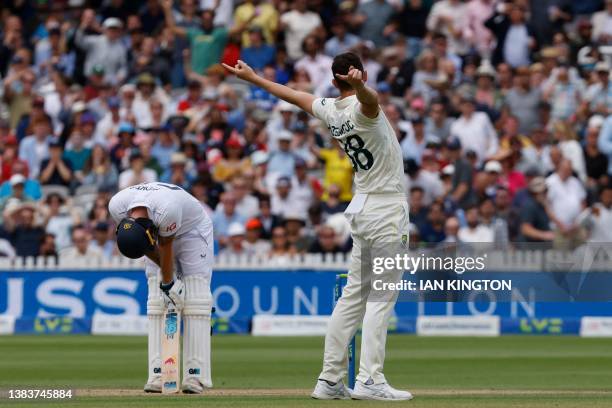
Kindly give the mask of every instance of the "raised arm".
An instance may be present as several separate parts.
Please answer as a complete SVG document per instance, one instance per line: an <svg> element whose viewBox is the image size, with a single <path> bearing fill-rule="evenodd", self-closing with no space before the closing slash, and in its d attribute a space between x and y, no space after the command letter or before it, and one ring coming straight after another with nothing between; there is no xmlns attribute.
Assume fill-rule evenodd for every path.
<svg viewBox="0 0 612 408"><path fill-rule="evenodd" d="M172 0L161 0L162 7L164 12L165 22L169 29L176 34L181 36L185 36L188 34L184 28L176 26L172 10Z"/></svg>
<svg viewBox="0 0 612 408"><path fill-rule="evenodd" d="M367 118L376 118L379 111L379 101L377 92L366 85L367 75L362 71L351 66L348 73L346 75L336 74L337 79L348 83L355 90L357 98L361 105L361 111Z"/></svg>
<svg viewBox="0 0 612 408"><path fill-rule="evenodd" d="M316 98L314 95L304 92L294 90L288 87L271 81L257 75L253 69L241 60L238 61L234 68L224 63L222 64L226 69L234 74L239 78L251 83L265 90L279 98L297 106L313 116L312 104Z"/></svg>

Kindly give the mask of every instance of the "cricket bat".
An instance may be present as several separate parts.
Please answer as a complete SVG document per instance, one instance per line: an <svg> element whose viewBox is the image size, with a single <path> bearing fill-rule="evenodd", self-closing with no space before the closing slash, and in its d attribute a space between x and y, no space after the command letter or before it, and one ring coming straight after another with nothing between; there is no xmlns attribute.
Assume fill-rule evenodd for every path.
<svg viewBox="0 0 612 408"><path fill-rule="evenodd" d="M181 321L181 313L176 310L172 305L166 311L164 317L164 329L162 335L161 348L162 366L161 370L162 378L162 393L167 394L178 393L180 386L180 343Z"/></svg>

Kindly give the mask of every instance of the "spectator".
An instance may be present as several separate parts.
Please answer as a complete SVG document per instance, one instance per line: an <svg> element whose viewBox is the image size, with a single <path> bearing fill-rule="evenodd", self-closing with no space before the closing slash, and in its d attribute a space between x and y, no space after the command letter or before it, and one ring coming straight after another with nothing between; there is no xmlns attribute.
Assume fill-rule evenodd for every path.
<svg viewBox="0 0 612 408"><path fill-rule="evenodd" d="M301 253L306 252L312 243L312 237L309 237L304 230L306 223L306 214L294 209L294 210L286 212L283 216L284 226L287 235L287 239L291 247L295 249L296 252Z"/></svg>
<svg viewBox="0 0 612 408"><path fill-rule="evenodd" d="M292 193L292 187L290 178L286 176L282 176L277 179L275 192L272 194L271 209L272 214L283 217L289 213L293 212L297 205L299 208L299 203L296 197Z"/></svg>
<svg viewBox="0 0 612 408"><path fill-rule="evenodd" d="M331 74L332 58L322 53L322 48L320 41L316 35L308 35L303 41L302 47L304 55L295 63L295 68L299 70L303 70L307 72L312 84L315 84L315 94L322 96L327 96L327 88L332 87L331 83L332 79Z"/></svg>
<svg viewBox="0 0 612 408"><path fill-rule="evenodd" d="M439 168L434 151L430 149L426 149L423 153L421 167L413 159L409 159L404 162L404 171L406 174L406 191L409 192L414 188L419 188L423 190L423 204L428 205L436 199L441 198L444 194L444 187L440 179Z"/></svg>
<svg viewBox="0 0 612 408"><path fill-rule="evenodd" d="M100 261L103 255L102 251L94 245L91 244L91 237L90 235L83 226L75 226L73 229L71 234L72 246L59 251L60 260L67 261L72 261L82 259L86 259L90 262L95 261Z"/></svg>
<svg viewBox="0 0 612 408"><path fill-rule="evenodd" d="M460 228L457 236L460 242L465 243L473 243L471 244L481 243L485 244L494 242L494 230L489 226L481 223L480 214L479 210L477 206L472 206L465 209L466 225Z"/></svg>
<svg viewBox="0 0 612 408"><path fill-rule="evenodd" d="M599 62L594 66L594 71L596 75L595 81L585 90L585 99L589 104L589 108L592 112L604 115L612 111L612 83L610 80L610 74L611 68L609 64L605 62Z"/></svg>
<svg viewBox="0 0 612 408"><path fill-rule="evenodd" d="M603 44L609 44L612 40L612 29L610 25L610 22L612 18L612 0L605 0L605 10L597 12L592 15L591 20L593 26L592 37L594 41Z"/></svg>
<svg viewBox="0 0 612 408"><path fill-rule="evenodd" d="M347 21L338 17L337 19L333 20L331 24L331 31L334 35L325 43L324 50L326 55L332 58L337 55L350 50L360 43L361 39L357 36L348 32L347 27Z"/></svg>
<svg viewBox="0 0 612 408"><path fill-rule="evenodd" d="M411 118L411 123L413 131L404 138L401 143L401 146L404 159L413 159L420 164L422 159L422 155L427 145L431 140L425 132L424 119L421 115L413 115Z"/></svg>
<svg viewBox="0 0 612 408"><path fill-rule="evenodd" d="M410 220L418 229L423 226L427 223L428 211L427 207L424 204L424 198L425 194L423 188L419 186L413 186L409 191L409 198Z"/></svg>
<svg viewBox="0 0 612 408"><path fill-rule="evenodd" d="M10 181L12 177L17 175L23 177L24 181L24 193L32 199L36 200L40 199L42 195L40 183L36 180L26 176L27 172L27 168L26 164L20 161L15 161L12 166L10 178L2 184L0 188L0 199L4 198L13 194L12 185Z"/></svg>
<svg viewBox="0 0 612 408"><path fill-rule="evenodd" d="M262 237L265 239L270 239L272 231L275 227L281 225L282 221L281 217L276 215L272 213L272 209L270 196L266 195L262 195L259 199L259 215L258 219L261 223L262 227Z"/></svg>
<svg viewBox="0 0 612 408"><path fill-rule="evenodd" d="M8 207L15 204L19 204L31 202L34 202L34 200L27 192L25 187L27 181L26 177L21 174L14 174L7 183L10 187L10 191L7 195L3 196L0 200L0 212L2 212Z"/></svg>
<svg viewBox="0 0 612 408"><path fill-rule="evenodd" d="M109 235L110 225L105 222L99 222L95 224L93 231L93 238L90 243L90 247L94 250L101 251L103 259L108 259L112 257L116 252L116 246L113 240L109 238L110 234Z"/></svg>
<svg viewBox="0 0 612 408"><path fill-rule="evenodd" d="M430 205L427 221L423 226L419 228L419 235L425 243L437 243L442 242L446 238L444 230L446 221L442 205L438 202L435 202Z"/></svg>
<svg viewBox="0 0 612 408"><path fill-rule="evenodd" d="M601 124L596 121L589 120L589 122L586 130L585 143L583 149L584 162L586 167L586 184L588 188L592 188L597 185L604 186L608 183L608 177L607 173L608 167L608 157L601 152L598 147L598 138L601 127ZM603 118L601 118L601 122L603 122Z"/></svg>
<svg viewBox="0 0 612 408"><path fill-rule="evenodd" d="M461 142L457 139L454 138L447 141L446 148L448 152L448 158L453 167L452 166L451 181L452 179L450 194L450 198L452 202L461 207L464 207L471 203L472 197L472 170L470 164L461 157Z"/></svg>
<svg viewBox="0 0 612 408"><path fill-rule="evenodd" d="M246 231L245 235L245 239L243 245L246 251L250 254L254 255L258 255L265 254L269 252L271 248L271 244L267 241L262 238L262 232L263 226L260 220L256 218L251 218L253 219L248 220L245 226Z"/></svg>
<svg viewBox="0 0 612 408"><path fill-rule="evenodd" d="M459 221L456 217L452 216L447 218L444 225L444 233L445 237L442 243L446 244L447 243L460 243L459 233L460 225Z"/></svg>
<svg viewBox="0 0 612 408"><path fill-rule="evenodd" d="M93 148L90 156L84 166L83 169L81 178L77 177L78 180L84 185L94 186L98 190L102 190L113 191L117 189L119 177L116 168L110 161L110 157L103 146L97 143Z"/></svg>
<svg viewBox="0 0 612 408"><path fill-rule="evenodd" d="M279 21L278 12L274 5L271 3L260 0L246 0L236 8L234 15L234 25L257 26L262 28L262 33L266 43L270 45L274 43L274 37L279 28ZM250 39L247 33L242 33L242 47L246 47L250 46ZM218 14L219 8L219 4L215 3L216 14Z"/></svg>
<svg viewBox="0 0 612 408"><path fill-rule="evenodd" d="M565 122L556 122L553 127L553 137L564 158L569 159L572 165L573 171L577 174L579 179L583 181L586 180L586 171L584 159L582 152L582 148L580 144L576 139L576 136L570 127Z"/></svg>
<svg viewBox="0 0 612 408"><path fill-rule="evenodd" d="M525 201L520 208L520 240L523 242L549 243L554 240L555 234L551 231L550 220L547 210L547 186L546 180L542 177L535 177L529 183L528 188L529 194Z"/></svg>
<svg viewBox="0 0 612 408"><path fill-rule="evenodd" d="M58 254L56 248L54 235L49 233L45 233L42 237L39 248L39 256L48 257L52 257L57 258Z"/></svg>
<svg viewBox="0 0 612 408"><path fill-rule="evenodd" d="M579 179L572 175L572 163L567 159L563 159L559 165L557 171L551 175L546 179L547 193L547 198L550 205L550 215L556 227L556 239L562 243L569 243L571 249L575 247L574 243L580 238L576 234L578 229L577 220L579 215L585 207L586 192Z"/></svg>
<svg viewBox="0 0 612 408"><path fill-rule="evenodd" d="M332 148L314 149L317 156L324 164L324 172L323 185L324 189L328 189L333 185L339 187L340 191L339 199L343 202L349 202L352 198L352 182L353 168L350 160L338 142L332 141ZM323 201L327 199L327 195L325 191L322 197Z"/></svg>
<svg viewBox="0 0 612 408"><path fill-rule="evenodd" d="M249 30L249 39L250 45L242 49L240 58L255 70L262 71L265 66L273 63L275 56L275 47L264 42L263 35L263 30L258 26L252 26Z"/></svg>
<svg viewBox="0 0 612 408"><path fill-rule="evenodd" d="M463 148L471 150L477 153L477 160L481 162L494 155L498 149L499 145L497 134L490 120L486 114L482 112L475 111L475 101L474 96L470 93L461 96L460 105L461 116L451 125L451 134L459 140Z"/></svg>
<svg viewBox="0 0 612 408"><path fill-rule="evenodd" d="M259 204L257 199L251 193L247 185L246 178L237 175L231 182L231 190L236 200L236 212L240 214L243 218L248 219L255 217L259 214ZM223 204L220 205L222 209Z"/></svg>
<svg viewBox="0 0 612 408"><path fill-rule="evenodd" d="M127 76L128 72L127 61L127 50L121 39L121 35L123 24L118 18L112 17L106 19L103 23L102 28L104 33L97 35L86 35L85 30L92 29L95 24L95 12L91 9L86 9L81 16L81 22L75 33L75 43L86 52L85 67L85 74L90 75L94 66L98 65L104 68L105 79L114 85L121 83Z"/></svg>
<svg viewBox="0 0 612 408"><path fill-rule="evenodd" d="M320 197L322 190L320 182L315 178L308 175L306 163L303 159L298 157L295 161L295 175L292 179L292 193L299 205L296 209L299 213L306 214L308 209L315 200L315 198Z"/></svg>
<svg viewBox="0 0 612 408"><path fill-rule="evenodd" d="M272 152L268 161L267 169L269 174L292 177L294 173L296 157L291 148L291 143L293 139L293 135L288 131L283 131L277 136L278 144L278 150Z"/></svg>
<svg viewBox="0 0 612 408"><path fill-rule="evenodd" d="M272 229L271 240L271 249L269 253L268 253L270 257L275 258L277 257L281 259L295 253L295 249L291 247L287 238L287 233L284 227L279 226Z"/></svg>
<svg viewBox="0 0 612 408"><path fill-rule="evenodd" d="M468 51L468 44L464 37L464 32L467 27L467 9L465 4L459 0L442 0L435 3L432 8L430 13L427 18L427 28L433 32L435 31L443 33L449 40L449 51L458 55L465 55Z"/></svg>
<svg viewBox="0 0 612 408"><path fill-rule="evenodd" d="M8 104L9 120L10 126L14 129L22 117L30 113L35 97L33 93L35 78L34 74L29 70L12 71L3 80L4 89L3 100ZM13 63L28 64L21 56L16 55L12 61Z"/></svg>
<svg viewBox="0 0 612 408"><path fill-rule="evenodd" d="M52 137L49 120L41 119L32 124L33 130L33 134L23 139L20 144L19 151L19 158L27 163L30 173L34 177L38 177L41 170L41 164L49 155L49 142Z"/></svg>
<svg viewBox="0 0 612 408"><path fill-rule="evenodd" d="M186 190L189 190L194 176L186 170L188 164L188 160L185 154L181 152L176 152L171 155L170 164L170 168L164 172L160 179L163 182L177 185Z"/></svg>
<svg viewBox="0 0 612 408"><path fill-rule="evenodd" d="M130 167L119 175L118 184L119 190L121 190L131 186L143 183L148 183L157 181L157 174L152 170L145 167L144 160L141 153L135 150L130 156Z"/></svg>
<svg viewBox="0 0 612 408"><path fill-rule="evenodd" d="M544 86L543 96L551 105L551 116L553 120L559 120L563 121L571 119L582 101L582 96L584 91L582 81L571 76L567 66L559 66L552 71L551 76Z"/></svg>
<svg viewBox="0 0 612 408"><path fill-rule="evenodd" d="M333 254L343 252L341 247L336 241L336 235L335 231L332 227L324 225L318 231L317 235L317 239L313 242L308 251L309 253L328 254Z"/></svg>
<svg viewBox="0 0 612 408"><path fill-rule="evenodd" d="M609 115L604 122L598 137L598 147L601 152L608 157L608 168L607 170L608 176L612 176L612 115Z"/></svg>
<svg viewBox="0 0 612 408"><path fill-rule="evenodd" d="M303 46L304 39L316 29L322 25L322 21L318 14L311 11L307 10L307 0L295 0L293 3L293 9L283 14L280 19L280 28L285 34L285 43L288 55L291 60L296 61L304 55Z"/></svg>
<svg viewBox="0 0 612 408"><path fill-rule="evenodd" d="M391 25L390 27L391 20L395 13L395 10L387 0L373 0L369 2L360 3L355 15L353 23L359 26L359 34L361 38L366 38L374 43L376 47L383 47L389 44L388 36L393 30Z"/></svg>
<svg viewBox="0 0 612 408"><path fill-rule="evenodd" d="M250 162L247 158L243 158L243 146L242 142L238 137L232 136L225 143L225 156L215 165L213 176L216 181L221 182L227 181L236 176L241 174L250 167Z"/></svg>
<svg viewBox="0 0 612 408"><path fill-rule="evenodd" d="M349 203L341 200L341 189L336 184L332 184L326 188L326 193L325 198L322 204L322 209L324 216L328 217L338 213L341 213L345 211Z"/></svg>
<svg viewBox="0 0 612 408"><path fill-rule="evenodd" d="M425 119L425 133L435 137L441 142L445 142L450 134L450 130L453 120L447 116L447 108L441 100L438 99L430 102L429 113Z"/></svg>
<svg viewBox="0 0 612 408"><path fill-rule="evenodd" d="M59 140L52 140L49 144L49 158L42 161L40 168L41 169L39 178L42 185L55 185L68 187L71 183L73 179L73 168L72 164L68 159L64 158L63 146Z"/></svg>
<svg viewBox="0 0 612 408"><path fill-rule="evenodd" d="M201 26L185 28L178 26L175 22L172 10L172 0L162 0L166 25L177 35L185 37L190 41L191 69L198 74L202 74L211 66L220 62L222 54L229 37L233 35L242 33L255 16L254 12L250 20L242 21L236 21L237 25L230 30L225 27L214 27L215 10L211 9L204 9L201 13Z"/></svg>
<svg viewBox="0 0 612 408"><path fill-rule="evenodd" d="M57 250L61 250L71 245L71 230L73 226L80 224L80 218L77 212L73 210L67 202L65 197L58 193L50 193L45 199L42 209L44 218L43 224L46 233L52 234L54 236Z"/></svg>
<svg viewBox="0 0 612 408"><path fill-rule="evenodd" d="M479 213L481 225L491 230L493 234L493 238L491 242L493 242L496 249L503 249L507 248L509 241L509 230L507 222L503 217L498 215L498 211L494 199L487 197L480 202L479 209Z"/></svg>
<svg viewBox="0 0 612 408"><path fill-rule="evenodd" d="M535 33L525 20L525 11L520 4L506 3L501 4L501 11L496 11L489 19L485 21L485 25L493 34L496 38L497 42L492 58L494 65L504 61L514 68L529 65L531 61L531 53L536 47Z"/></svg>
<svg viewBox="0 0 612 408"><path fill-rule="evenodd" d="M577 224L586 229L588 233L588 242L595 243L605 243L612 242L612 230L610 226L612 223L612 184L607 184L601 188L600 197L600 201L593 204L590 208L586 208L577 219Z"/></svg>
<svg viewBox="0 0 612 408"><path fill-rule="evenodd" d="M485 26L485 22L493 15L495 6L495 1L491 0L470 0L465 7L465 22L463 36L470 48L486 59L490 59L490 55L494 44L494 40L492 34Z"/></svg>
<svg viewBox="0 0 612 408"><path fill-rule="evenodd" d="M15 250L17 256L24 257L34 257L39 255L40 243L45 233L43 229L36 224L36 213L37 209L35 205L31 203L13 203L3 211L4 228L9 234L11 244Z"/></svg>
<svg viewBox="0 0 612 408"><path fill-rule="evenodd" d="M246 231L244 225L237 223L231 223L228 229L228 242L226 247L221 250L220 255L231 256L238 256L250 254L244 246L245 236Z"/></svg>
<svg viewBox="0 0 612 408"><path fill-rule="evenodd" d="M222 247L228 244L229 226L235 223L242 225L246 222L246 219L236 211L237 200L234 192L226 192L221 195L220 205L216 208L212 218L215 236L215 238Z"/></svg>
<svg viewBox="0 0 612 408"><path fill-rule="evenodd" d="M438 91L435 86L442 79L438 70L438 61L434 53L429 50L425 50L420 55L417 62L417 69L412 80L411 93L421 95L427 103L438 96Z"/></svg>

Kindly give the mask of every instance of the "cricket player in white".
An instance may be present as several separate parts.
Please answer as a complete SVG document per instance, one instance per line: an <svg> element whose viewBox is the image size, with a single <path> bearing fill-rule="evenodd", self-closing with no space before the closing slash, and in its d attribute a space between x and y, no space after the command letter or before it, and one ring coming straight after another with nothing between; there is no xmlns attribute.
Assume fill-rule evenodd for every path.
<svg viewBox="0 0 612 408"><path fill-rule="evenodd" d="M148 281L147 313L149 322L148 353L149 377L144 389L148 392L161 392L161 348L162 318L166 306L172 302L184 315L183 366L183 376L182 391L188 393L200 393L206 388L212 387L210 354L211 314L213 303L210 287L213 261L213 229L211 220L198 200L178 186L164 183L147 183L126 188L115 195L109 203L109 211L117 224L117 244L121 253L128 257L136 259L145 255L145 270Z"/></svg>
<svg viewBox="0 0 612 408"><path fill-rule="evenodd" d="M389 243L407 239L409 226L408 206L403 187L403 166L401 150L394 131L379 106L377 93L366 85L367 75L358 56L352 53L344 53L335 57L332 66L334 77L333 83L340 93L338 98L319 98L307 93L297 91L258 76L248 65L239 60L235 67L224 64L225 68L244 80L248 81L278 97L297 106L321 120L329 129L332 137L340 144L352 162L355 174L354 181L356 194L345 212L350 224L354 243L347 283L332 315L325 341L324 364L311 397L319 399L345 399L408 400L413 396L408 392L394 389L387 382L383 373L386 339L388 323L395 304L396 297L387 302L368 302L362 291L369 293L372 271L362 271L361 249L367 245ZM348 345L362 321L362 341L359 372L354 390L347 389L342 381L347 369Z"/></svg>

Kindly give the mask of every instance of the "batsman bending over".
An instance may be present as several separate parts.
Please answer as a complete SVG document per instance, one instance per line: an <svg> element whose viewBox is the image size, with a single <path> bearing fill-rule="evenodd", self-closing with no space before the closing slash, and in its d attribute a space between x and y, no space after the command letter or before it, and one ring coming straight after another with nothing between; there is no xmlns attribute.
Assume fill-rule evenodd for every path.
<svg viewBox="0 0 612 408"><path fill-rule="evenodd" d="M377 93L365 85L367 75L358 56L352 53L343 53L335 57L332 64L333 84L340 92L340 98L317 98L310 94L296 91L258 76L248 65L241 61L234 67L223 64L227 69L239 77L298 107L320 119L330 129L332 137L343 146L344 150L352 162L355 173L354 181L356 193L345 213L351 225L351 232L354 244L351 256L351 265L346 286L333 312L326 337L323 369L311 397L321 399L346 399L407 400L413 398L409 392L396 390L388 384L383 373L387 327L395 302L396 296L390 301L368 302L363 293L369 293L372 271L361 272L361 249L367 245L393 243L405 240L409 234L408 206L403 187L403 165L401 151L395 132L379 106ZM351 392L343 385L342 379L346 373L348 344L363 321L360 363L355 389Z"/></svg>
<svg viewBox="0 0 612 408"><path fill-rule="evenodd" d="M212 299L210 287L213 259L213 232L212 221L195 198L178 186L164 183L148 183L129 187L117 193L109 202L109 211L117 224L117 244L121 253L128 258L136 259L145 256L145 270L148 281L147 313L149 322L148 347L148 367L149 375L144 391L158 393L162 391L161 370L161 343L164 309L171 303L184 315L183 366L183 376L182 391L188 393L202 393L204 387L212 388L210 352L210 343Z"/></svg>

